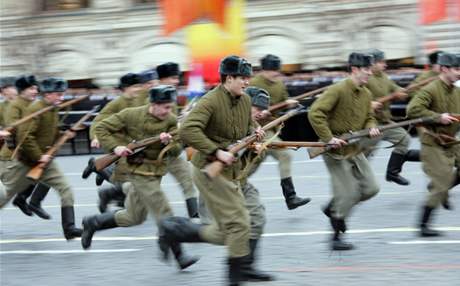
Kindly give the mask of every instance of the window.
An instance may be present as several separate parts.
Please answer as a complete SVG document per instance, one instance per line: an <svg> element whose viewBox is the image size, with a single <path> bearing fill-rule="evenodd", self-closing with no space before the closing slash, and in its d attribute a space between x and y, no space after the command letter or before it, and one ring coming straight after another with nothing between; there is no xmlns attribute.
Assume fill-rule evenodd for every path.
<svg viewBox="0 0 460 286"><path fill-rule="evenodd" d="M76 10L84 8L88 8L89 4L89 0L45 0L41 3L43 3L42 8L43 11L54 11L58 10L67 11Z"/></svg>

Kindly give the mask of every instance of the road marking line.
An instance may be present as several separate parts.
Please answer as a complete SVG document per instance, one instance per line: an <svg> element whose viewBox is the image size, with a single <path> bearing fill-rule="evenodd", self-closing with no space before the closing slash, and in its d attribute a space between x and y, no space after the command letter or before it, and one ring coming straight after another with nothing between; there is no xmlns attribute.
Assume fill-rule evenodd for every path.
<svg viewBox="0 0 460 286"><path fill-rule="evenodd" d="M0 251L0 255L13 254L61 254L82 253L103 253L130 252L134 252L142 250L140 249L98 249L94 250L38 250L40 251L32 250L22 250L4 251Z"/></svg>
<svg viewBox="0 0 460 286"><path fill-rule="evenodd" d="M353 234L383 233L410 232L416 232L420 230L418 228L404 227L395 227L393 228L365 229L350 230L346 233ZM323 230L318 231L302 232L267 233L262 235L264 237L276 237L299 236L311 236L318 235L331 234L333 231ZM102 241L127 241L150 240L156 240L159 238L156 236L114 236L110 237L94 237L93 240ZM0 240L0 244L28 243L51 242L56 242L67 241L63 238L35 238L33 239L4 239ZM446 226L443 227L434 228L441 231L450 232L460 232L460 226Z"/></svg>
<svg viewBox="0 0 460 286"><path fill-rule="evenodd" d="M411 245L430 244L460 244L460 240L419 240L416 240L412 241L397 241L387 242L388 244L403 245Z"/></svg>

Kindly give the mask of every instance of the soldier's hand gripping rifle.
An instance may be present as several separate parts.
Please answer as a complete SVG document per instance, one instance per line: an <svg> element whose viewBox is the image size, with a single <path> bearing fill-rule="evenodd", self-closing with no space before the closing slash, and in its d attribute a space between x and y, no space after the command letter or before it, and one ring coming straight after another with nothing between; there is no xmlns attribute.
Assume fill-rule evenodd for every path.
<svg viewBox="0 0 460 286"><path fill-rule="evenodd" d="M436 75L435 77L431 77L424 80L418 83L414 83L410 85L404 89L393 93L389 95L378 98L376 101L383 104L387 102L395 100L400 98L400 92L409 93L414 91L424 86L434 80L438 78Z"/></svg>
<svg viewBox="0 0 460 286"><path fill-rule="evenodd" d="M77 103L89 97L89 95L85 95L62 103L56 106L49 106L39 110L22 118L3 129L2 131L6 131L10 133L14 131L16 127L29 121L45 113L54 109L62 109ZM3 145L4 141L0 137L0 149Z"/></svg>
<svg viewBox="0 0 460 286"><path fill-rule="evenodd" d="M133 151L133 155L145 149L148 146L160 142L160 135L147 138L140 141L134 141L125 146L129 149ZM112 152L112 153L104 155L98 158L94 162L94 164L96 171L100 171L121 159L121 157ZM172 137L178 134L178 130L175 130L169 133Z"/></svg>
<svg viewBox="0 0 460 286"><path fill-rule="evenodd" d="M320 88L297 96L291 97L287 100L296 100L298 101L308 97L314 96L321 93L327 89L329 87L327 86ZM287 108L290 104L289 102L285 101L275 104L269 107L268 111L272 113L281 109Z"/></svg>
<svg viewBox="0 0 460 286"><path fill-rule="evenodd" d="M62 146L66 143L66 141L74 136L76 131L84 129L83 123L89 119L94 113L98 111L100 106L95 106L90 112L86 114L77 121L70 129L65 131L65 132L58 140L45 154L50 156L54 157ZM46 163L42 162L38 164L34 167L27 173L26 177L35 180L39 180L41 177L45 169L52 160Z"/></svg>
<svg viewBox="0 0 460 286"><path fill-rule="evenodd" d="M242 150L247 148L257 140L257 136L255 133L245 137L237 142L229 146L227 149L228 152L234 155L238 153ZM292 117L301 113L305 112L305 108L301 107L289 111L285 114L263 126L262 130L266 131L271 129L277 126ZM214 178L218 176L225 166L224 161L216 160L211 163L205 166L204 173L210 178Z"/></svg>
<svg viewBox="0 0 460 286"><path fill-rule="evenodd" d="M434 117L425 117L393 123L388 124L375 127L381 132L387 130L405 126L412 125L431 124L435 123ZM349 143L354 143L362 139L362 138L369 137L369 129L365 129L356 131L343 134L337 138L344 140ZM335 147L330 145L323 147L317 147L309 148L308 151L310 159L312 159L320 155L333 149Z"/></svg>

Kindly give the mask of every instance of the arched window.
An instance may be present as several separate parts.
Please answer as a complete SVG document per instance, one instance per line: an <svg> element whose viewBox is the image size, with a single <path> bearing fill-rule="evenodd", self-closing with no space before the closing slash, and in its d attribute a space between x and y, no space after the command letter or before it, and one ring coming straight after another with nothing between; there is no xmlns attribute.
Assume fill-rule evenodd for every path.
<svg viewBox="0 0 460 286"><path fill-rule="evenodd" d="M45 11L67 11L76 10L89 7L89 0L44 0L42 6L42 10Z"/></svg>

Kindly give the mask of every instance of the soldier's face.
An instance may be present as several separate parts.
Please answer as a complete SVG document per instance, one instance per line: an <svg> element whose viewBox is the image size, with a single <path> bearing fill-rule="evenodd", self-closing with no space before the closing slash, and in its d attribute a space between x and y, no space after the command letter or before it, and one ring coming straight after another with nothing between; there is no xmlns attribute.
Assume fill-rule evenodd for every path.
<svg viewBox="0 0 460 286"><path fill-rule="evenodd" d="M38 87L35 85L32 86L28 88L27 88L21 92L21 97L22 97L27 100L31 101L35 100L35 99L38 94Z"/></svg>
<svg viewBox="0 0 460 286"><path fill-rule="evenodd" d="M263 110L257 107L253 106L251 107L252 119L253 120L255 121L261 118L263 114L262 115Z"/></svg>
<svg viewBox="0 0 460 286"><path fill-rule="evenodd" d="M179 76L169 76L171 77L162 78L161 81L162 84L171 85L175 87L177 87L179 85L180 81Z"/></svg>
<svg viewBox="0 0 460 286"><path fill-rule="evenodd" d="M16 97L18 93L16 88L14 86L10 86L8 87L2 88L1 92L2 96L4 96L7 101L11 101L12 100Z"/></svg>
<svg viewBox="0 0 460 286"><path fill-rule="evenodd" d="M143 89L147 89L148 90L158 85L158 80L151 80L143 84Z"/></svg>
<svg viewBox="0 0 460 286"><path fill-rule="evenodd" d="M250 77L244 76L229 76L228 78L227 76L226 86L228 90L232 95L237 96L241 96L244 94L244 90L249 86L249 81Z"/></svg>
<svg viewBox="0 0 460 286"><path fill-rule="evenodd" d="M49 93L46 93L45 98L50 104L54 105L58 105L63 102L63 97L64 93L62 92L53 92Z"/></svg>
<svg viewBox="0 0 460 286"><path fill-rule="evenodd" d="M150 105L149 111L152 115L161 120L163 120L167 118L171 113L174 106L174 103L172 102L170 103L154 103Z"/></svg>
<svg viewBox="0 0 460 286"><path fill-rule="evenodd" d="M369 78L372 74L371 68L369 67L364 67L356 68L358 67L353 67L352 70L357 80L359 85L362 85L367 83Z"/></svg>
<svg viewBox="0 0 460 286"><path fill-rule="evenodd" d="M452 67L450 68L446 67L442 67L442 72L445 79L451 83L453 83L460 79L460 68L456 67Z"/></svg>
<svg viewBox="0 0 460 286"><path fill-rule="evenodd" d="M372 71L377 72L381 72L386 70L387 66L386 61L384 60L380 61L375 62L373 66L372 67Z"/></svg>

